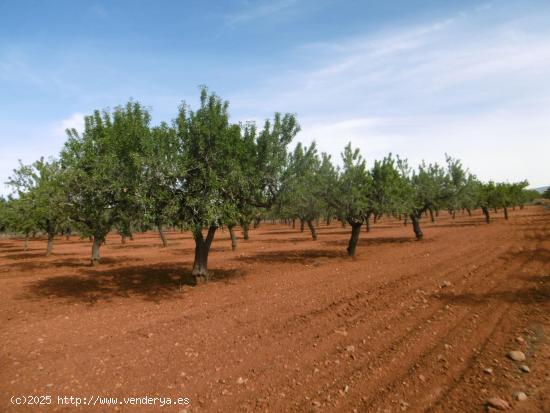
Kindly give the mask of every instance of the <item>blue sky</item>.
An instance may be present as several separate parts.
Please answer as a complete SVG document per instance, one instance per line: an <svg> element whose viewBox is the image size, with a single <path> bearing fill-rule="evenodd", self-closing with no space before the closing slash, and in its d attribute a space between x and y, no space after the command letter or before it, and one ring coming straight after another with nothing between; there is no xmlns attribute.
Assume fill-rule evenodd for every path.
<svg viewBox="0 0 550 413"><path fill-rule="evenodd" d="M443 161L445 152L460 158L479 178L512 181L527 178L533 186L550 185L548 162L550 143L550 2L543 0L505 1L448 1L418 0L388 1L284 0L262 1L50 1L0 0L0 182L5 182L20 158L27 164L42 156L56 156L64 141L64 128L82 126L82 117L97 108L113 107L133 98L152 108L154 122L172 119L181 100L196 104L199 85L205 85L229 101L233 119L262 121L276 111L296 113L303 129L297 139L304 142L316 140L320 149L337 157L348 140L360 147L369 162L391 152L399 154L414 164L422 160ZM8 193L8 188L0 184L0 193Z"/></svg>

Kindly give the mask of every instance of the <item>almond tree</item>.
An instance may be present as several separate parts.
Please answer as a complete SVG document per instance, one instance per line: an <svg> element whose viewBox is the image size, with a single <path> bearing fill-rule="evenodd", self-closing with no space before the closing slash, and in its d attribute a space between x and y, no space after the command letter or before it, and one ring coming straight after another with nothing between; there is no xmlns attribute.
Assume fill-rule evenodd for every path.
<svg viewBox="0 0 550 413"><path fill-rule="evenodd" d="M28 240L31 233L35 233L38 229L38 227L33 209L33 205L32 198L26 193L22 193L16 198L10 195L6 202L3 214L3 224L5 228L16 233L23 234L24 238L24 251L28 251Z"/></svg>
<svg viewBox="0 0 550 413"><path fill-rule="evenodd" d="M350 239L348 243L347 251L349 256L355 256L356 247L359 239L361 227L365 217L370 207L369 198L369 193L372 186L372 178L370 177L366 168L366 164L360 153L359 149L353 150L350 143L345 148L342 154L343 165L338 177L337 185L335 189L330 195L329 202L337 211L337 215L343 217L350 225L352 230Z"/></svg>
<svg viewBox="0 0 550 413"><path fill-rule="evenodd" d="M101 112L96 110L92 115L85 117L85 130L81 133L73 129L67 130L68 139L61 153L61 162L66 178L68 201L68 209L70 217L76 224L82 235L93 237L91 262L94 266L100 262L100 247L109 231L116 225L123 226L136 220L140 212L140 204L137 198L139 194L140 174L137 160L142 152L141 145L144 136L149 133L150 113L137 102L129 102L123 107L116 107L112 112L106 111Z"/></svg>
<svg viewBox="0 0 550 413"><path fill-rule="evenodd" d="M177 161L176 156L179 149L179 142L174 128L163 122L158 126L151 129L151 133L142 135L142 150L137 160L140 173L140 183L138 187L139 201L145 222L153 224L158 231L163 247L167 247L168 243L163 226L168 223L176 222L176 213L177 205L174 187L177 174Z"/></svg>
<svg viewBox="0 0 550 413"><path fill-rule="evenodd" d="M445 186L446 176L444 169L437 164L427 164L424 162L418 167L418 171L410 169L406 161L398 158L398 164L404 184L402 203L404 209L410 218L413 226L413 230L417 240L423 239L423 233L420 226L420 222L423 213L431 209L436 209L445 204L446 196L444 190Z"/></svg>
<svg viewBox="0 0 550 413"><path fill-rule="evenodd" d="M317 154L315 143L313 143L308 147L298 143L293 153L290 155L288 165L282 178L281 195L278 200L278 205L279 213L285 216L300 219L302 228L305 222L310 230L313 241L317 239L317 232L314 224L314 220L318 219L325 208L325 202L322 196L322 189L321 162Z"/></svg>
<svg viewBox="0 0 550 413"><path fill-rule="evenodd" d="M28 215L33 227L47 234L47 244L46 255L50 255L53 249L54 237L67 224L66 203L66 193L63 182L63 174L58 161L47 162L42 158L31 165L21 165L18 169L14 170L14 174L7 183L16 189L20 202L19 207L25 206L30 211L25 211L24 215Z"/></svg>
<svg viewBox="0 0 550 413"><path fill-rule="evenodd" d="M228 103L203 88L201 92L199 109L193 112L184 104L180 106L179 114L174 123L177 137L179 141L177 157L177 174L174 187L178 204L178 215L184 224L192 231L195 242L195 257L192 274L197 278L210 279L207 265L210 248L216 231L220 226L229 224L242 217L242 207L271 205L273 197L277 194L280 185L279 181L287 156L286 147L295 135L297 130L297 124L294 116L276 114L273 125L267 121L258 138L243 137L241 125L229 123ZM243 155L249 155L250 159L243 163ZM249 148L253 143L256 147L254 151Z"/></svg>
<svg viewBox="0 0 550 413"><path fill-rule="evenodd" d="M367 227L367 231L370 231L370 218L373 214L376 219L384 214L393 215L399 215L403 213L402 203L404 188L404 182L396 166L396 162L390 153L381 161L376 160L373 167L369 172L371 179L371 184L368 190L369 207L365 218L365 222Z"/></svg>

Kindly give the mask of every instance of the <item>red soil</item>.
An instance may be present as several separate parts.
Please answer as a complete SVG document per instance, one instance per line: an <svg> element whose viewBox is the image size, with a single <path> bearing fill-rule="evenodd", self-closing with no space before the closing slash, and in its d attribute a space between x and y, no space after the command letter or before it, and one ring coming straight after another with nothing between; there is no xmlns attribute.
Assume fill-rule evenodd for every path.
<svg viewBox="0 0 550 413"><path fill-rule="evenodd" d="M454 221L443 214L435 225L423 220L425 241L414 241L411 227L388 219L373 225L371 233L362 232L356 260L344 256L350 228L320 226L318 241L311 241L308 233L266 223L251 232L250 242L240 240L236 253L231 251L228 231L217 233L209 261L213 282L195 287L188 284L194 245L189 234L168 233L170 247L162 249L156 233L141 234L123 246L114 234L102 249L103 263L97 267L87 266L91 243L75 238L57 240L52 257L44 257L45 240L30 241L30 250L24 253L21 240L0 240L0 412L84 411L97 412L225 412L242 411L297 412L317 411L344 412L482 412L489 397L505 398L517 412L550 412L550 211L539 206L513 211L508 222L499 217L487 226L478 211L473 217L459 216ZM56 396L189 397L189 406L58 406ZM51 406L13 406L10 396L53 395ZM509 350L522 350L528 359L522 364L505 358ZM517 391L526 392L528 399L520 403L511 396ZM520 372L519 364L529 365L531 373Z"/></svg>

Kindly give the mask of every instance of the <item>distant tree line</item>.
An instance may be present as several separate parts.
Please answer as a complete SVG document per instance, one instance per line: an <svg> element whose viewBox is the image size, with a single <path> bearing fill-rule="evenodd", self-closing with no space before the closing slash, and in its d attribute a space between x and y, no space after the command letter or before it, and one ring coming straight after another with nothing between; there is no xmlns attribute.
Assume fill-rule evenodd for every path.
<svg viewBox="0 0 550 413"><path fill-rule="evenodd" d="M352 227L347 252L354 257L362 225L370 230L371 224L385 215L410 222L417 240L422 240L421 221L425 215L433 222L441 211L447 211L454 217L458 210L468 212L480 207L488 224L492 214L501 208L507 220L510 208L520 207L535 198L526 181L514 183L481 182L456 159L447 156L445 165L423 163L414 170L405 160L390 154L369 169L359 150L348 145L343 149L341 166L335 166L330 156L324 153L319 154L314 143L307 147L298 142L293 152L288 149L300 128L294 115L277 113L260 128L254 123L231 123L227 102L202 87L199 108L194 110L184 103L179 108L177 116L169 123L152 126L150 112L138 102L131 101L110 111L96 111L85 118L84 131L67 130L67 140L58 158L46 161L42 158L31 165L20 165L7 183L13 187L13 194L0 200L0 231L24 235L26 250L28 238L40 232L48 237L46 255L53 251L54 237L59 234L89 237L92 244L91 263L99 264L101 246L110 232L117 231L123 242L135 232L155 228L164 247L168 245L164 232L167 227L191 231L195 242L193 276L208 278L208 256L216 231L224 226L229 230L233 249L237 248L236 225L241 226L246 240L250 225L257 226L263 218L270 217L310 231L313 240L317 240L317 228L321 219L328 224L335 219Z"/></svg>

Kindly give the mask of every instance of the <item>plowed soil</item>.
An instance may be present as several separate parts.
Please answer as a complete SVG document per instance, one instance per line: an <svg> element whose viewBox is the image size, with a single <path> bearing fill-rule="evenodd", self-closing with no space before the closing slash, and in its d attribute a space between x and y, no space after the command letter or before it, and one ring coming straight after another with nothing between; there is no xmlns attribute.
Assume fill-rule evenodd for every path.
<svg viewBox="0 0 550 413"><path fill-rule="evenodd" d="M509 222L499 215L487 226L478 210L472 217L460 214L453 220L445 212L433 224L423 218L424 241L415 242L411 227L387 218L373 225L370 233L362 232L355 260L344 255L350 228L320 225L318 240L287 226L264 223L232 252L228 232L218 231L208 263L214 277L211 283L192 286L190 278L194 244L189 233L168 232L169 248L161 248L157 233L140 234L124 245L114 233L102 249L102 265L93 268L87 264L92 243L76 238L57 238L53 256L44 257L45 240L31 240L30 250L24 253L22 240L0 239L0 412L84 411L95 412L229 412L240 411L297 412L486 412L485 400L500 396L517 412L550 412L550 211L537 206L510 212ZM79 406L58 404L57 396L100 397L189 397L190 405L168 406L151 405ZM9 401L12 396L52 395L52 405L15 406ZM523 350L527 359L517 363L505 357L509 350ZM516 402L513 393L522 390L528 399ZM522 363L530 368L530 373L519 370Z"/></svg>

